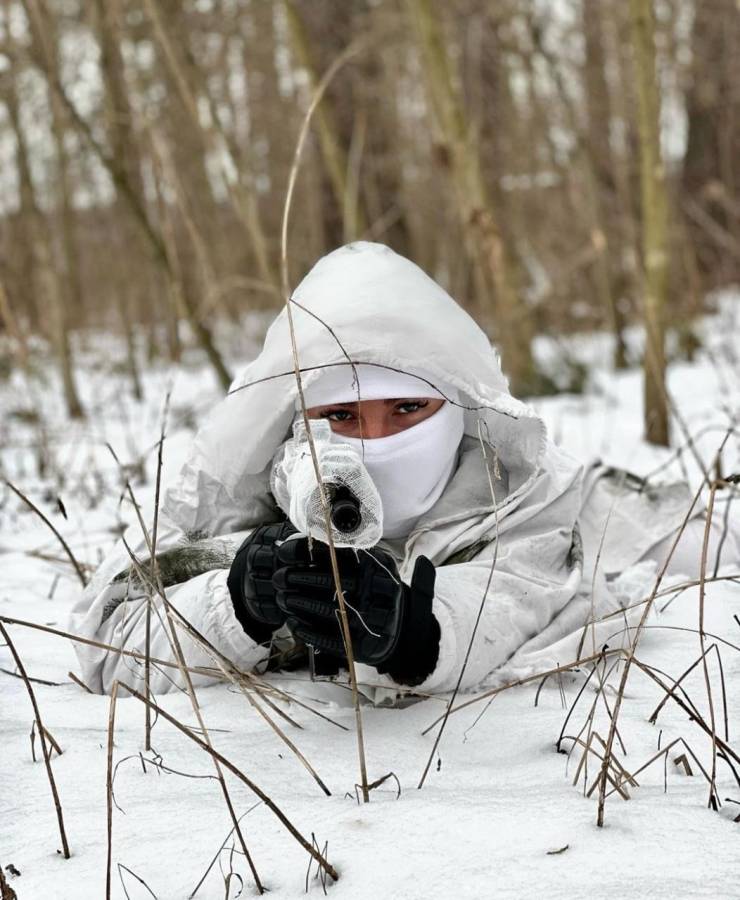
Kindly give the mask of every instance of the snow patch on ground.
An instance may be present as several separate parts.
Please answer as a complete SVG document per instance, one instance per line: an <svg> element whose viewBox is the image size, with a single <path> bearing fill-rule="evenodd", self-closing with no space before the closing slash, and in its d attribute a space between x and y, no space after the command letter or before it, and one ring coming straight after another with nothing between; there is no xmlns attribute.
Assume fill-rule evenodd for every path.
<svg viewBox="0 0 740 900"><path fill-rule="evenodd" d="M354 898L537 897L738 897L740 786L726 760L716 762L720 813L707 810L708 788L698 766L712 768L710 741L694 720L670 700L653 726L647 719L665 694L637 668L630 678L620 717L617 757L632 772L680 736L697 758L677 746L638 776L628 801L609 796L604 829L596 828L596 795L584 796L598 774L595 755L573 784L583 750L566 740L559 755L554 746L588 670L513 689L452 714L423 790L416 787L433 745L433 733L421 733L444 709L444 698L430 698L399 709L364 707L366 749L370 780L393 773L364 806L356 801L358 771L353 709L343 688L309 682L304 673L276 675L274 681L348 728L347 732L293 704L283 707L301 728L280 722L332 791L327 798L290 751L238 693L223 685L198 691L215 747L261 787L310 841L312 834L342 875L331 896ZM106 443L129 470L138 499L151 506L162 402L171 388L171 419L165 450L165 477L173 477L183 460L195 425L219 395L211 375L200 365L145 373L145 402L132 401L125 373L110 374L111 348L102 341L85 358L82 398L92 414L84 424L65 420L54 376L40 389L16 374L0 388L0 460L3 474L27 493L69 541L81 562L95 566L133 512L121 496L120 473ZM88 695L67 678L76 661L69 641L20 626L9 627L30 676L58 683L34 685L46 726L65 752L53 761L73 858L64 861L43 763L31 759L32 710L22 680L0 671L0 865L15 865L20 876L6 875L20 900L105 897L108 698ZM155 758L183 775L142 768L144 712L136 698L121 698L116 715L113 897L126 897L116 865L132 870L158 898L188 898L216 855L218 859L195 896L221 899L230 865L246 880L242 897L255 895L244 860L231 849L230 820L208 756L161 719L154 729ZM592 372L589 393L534 401L556 440L585 461L599 459L668 481L684 477L698 485L700 465L709 463L740 400L740 371L732 353L740 330L721 317L705 334L707 344L694 364L675 363L668 383L684 424L674 423L675 446L684 445L683 426L694 438L693 448L678 453L648 447L642 440L641 377L636 370L616 376L608 370L604 340L579 337L579 352ZM79 586L55 539L14 495L0 493L0 614L63 629ZM257 870L274 899L302 895L309 858L274 815L231 774L226 778ZM650 622L637 657L676 678L699 657L697 587L681 592ZM734 581L716 581L706 588L706 631L719 637L730 747L740 750L740 589ZM568 719L564 734L578 736L596 699L593 729L605 738L615 689L596 697L593 677ZM708 716L705 680L700 665L681 684L701 714ZM161 697L162 706L187 725L196 724L186 696ZM724 736L724 714L717 656L709 664L720 736ZM733 436L723 458L723 472L740 471L740 444ZM121 868L129 898L150 896L142 885ZM9 650L0 645L0 669L15 669ZM320 897L323 887L311 874L309 892ZM693 776L674 760L686 753ZM238 895L240 883L234 878L228 898Z"/></svg>

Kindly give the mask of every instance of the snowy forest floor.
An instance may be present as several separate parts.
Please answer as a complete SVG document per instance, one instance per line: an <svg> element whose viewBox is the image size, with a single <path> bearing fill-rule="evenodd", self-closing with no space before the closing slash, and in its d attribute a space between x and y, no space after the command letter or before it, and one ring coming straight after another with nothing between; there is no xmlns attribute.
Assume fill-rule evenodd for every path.
<svg viewBox="0 0 740 900"><path fill-rule="evenodd" d="M606 736L622 665L598 696L595 676L578 696L589 669L506 691L451 715L423 789L416 788L434 742L434 731L421 734L444 710L446 697L425 699L403 708L363 708L369 779L395 775L372 792L370 804L359 803L355 786L359 777L353 710L346 690L308 681L304 673L270 677L334 720L334 724L293 703L282 707L301 728L280 722L332 792L327 798L288 748L236 690L225 684L197 691L214 747L268 794L310 843L313 836L341 877L325 889L335 898L476 898L739 897L740 893L740 780L740 767L730 759L717 759L718 813L707 808L713 743L697 721L669 698L654 725L648 719L666 692L633 666L619 719L618 760L633 773L678 738L680 742L638 775L625 800L615 793L607 798L604 828L597 828L597 790L585 797L599 772L596 754L579 769L584 749L571 740L554 750L559 733ZM89 418L76 424L64 418L59 387L50 374L45 385L15 372L0 387L0 473L24 492L58 528L82 563L93 567L112 545L133 511L121 499L121 473L106 444L115 449L143 506L152 506L162 404L172 383L170 424L164 450L165 481L177 472L198 421L219 395L198 359L174 373L154 368L144 375L144 402L132 401L127 375L110 373L117 347L104 339L90 342L81 359L81 389ZM103 898L106 872L106 786L109 698L87 694L67 676L77 666L71 641L21 625L7 626L30 677L52 683L33 685L45 726L64 752L51 755L72 856L62 859L56 816L38 740L32 757L33 709L8 647L0 639L0 864L19 900ZM112 897L211 898L254 896L256 891L233 835L227 809L207 754L160 717L153 730L153 752L144 752L144 707L125 693L116 703ZM658 479L701 481L694 451L709 465L740 403L740 325L730 314L738 299L705 324L705 346L694 363L672 364L668 388L696 447L679 453L651 448L642 441L641 376L637 369L616 375L605 368L606 342L596 338L572 339L567 346L591 370L586 393L535 401L555 440L584 461L600 459ZM0 615L63 629L80 585L53 534L14 493L0 487ZM228 787L257 871L273 899L324 894L308 855L270 810L238 778L226 773ZM706 628L719 650L708 657L718 733L736 753L740 750L740 584L721 579L706 585ZM699 657L699 588L661 597L637 650L638 658L676 679ZM709 722L706 686L701 663L683 681L681 698ZM160 697L163 708L185 725L197 726L186 695ZM740 440L733 434L723 456L724 474L740 471ZM686 443L674 421L675 448ZM245 359L258 348L255 343L239 351ZM543 342L543 355L563 348ZM740 575L726 567L719 576Z"/></svg>

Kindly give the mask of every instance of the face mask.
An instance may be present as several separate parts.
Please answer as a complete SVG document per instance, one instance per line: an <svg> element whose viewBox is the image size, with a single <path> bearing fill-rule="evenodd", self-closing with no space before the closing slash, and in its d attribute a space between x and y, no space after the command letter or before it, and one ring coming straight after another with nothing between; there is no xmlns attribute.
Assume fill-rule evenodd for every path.
<svg viewBox="0 0 740 900"><path fill-rule="evenodd" d="M349 444L359 453L380 495L383 512L383 536L390 539L408 536L418 519L432 507L443 493L457 465L457 451L465 430L463 408L446 401L438 411L420 423L394 435L369 440L333 435L334 442Z"/></svg>

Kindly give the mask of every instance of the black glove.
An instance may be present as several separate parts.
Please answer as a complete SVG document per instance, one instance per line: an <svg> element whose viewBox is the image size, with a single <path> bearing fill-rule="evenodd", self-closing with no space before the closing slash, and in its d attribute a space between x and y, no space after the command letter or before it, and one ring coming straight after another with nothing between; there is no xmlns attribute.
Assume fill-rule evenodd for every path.
<svg viewBox="0 0 740 900"><path fill-rule="evenodd" d="M247 634L258 643L267 643L274 632L285 622L286 616L277 605L272 580L273 574L278 566L277 553L280 543L297 531L289 521L260 526L249 535L238 550L232 563L227 582L237 618Z"/></svg>
<svg viewBox="0 0 740 900"><path fill-rule="evenodd" d="M417 559L410 587L402 582L393 559L383 550L374 547L371 551L337 550L337 558L355 659L391 676L396 682L411 685L420 684L435 669L439 651L440 629L432 611L435 577L435 568L425 556ZM328 547L315 540L310 552L306 538L298 538L282 544L277 551L278 567L273 577L277 604L286 616L286 623L294 636L317 650L345 661L346 657Z"/></svg>

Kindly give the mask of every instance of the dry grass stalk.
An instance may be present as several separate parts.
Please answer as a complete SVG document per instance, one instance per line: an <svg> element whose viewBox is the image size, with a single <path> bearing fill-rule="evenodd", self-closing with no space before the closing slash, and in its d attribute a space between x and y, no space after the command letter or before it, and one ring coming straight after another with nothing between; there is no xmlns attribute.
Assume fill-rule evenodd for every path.
<svg viewBox="0 0 740 900"><path fill-rule="evenodd" d="M666 572L678 544L685 530L704 487L708 480L706 475L695 495L672 544L666 559L656 579L652 593L645 605L643 613L635 630L635 634L625 655L625 664L616 697L614 713L608 733L603 763L597 815L597 825L603 827L604 819L608 762L612 752L615 737L618 718L628 678L639 640L663 578ZM717 452L719 457L731 434L728 429Z"/></svg>
<svg viewBox="0 0 740 900"><path fill-rule="evenodd" d="M716 811L720 804L716 789L717 745L716 738L716 723L712 689L707 660L706 634L704 630L706 574L709 537L711 527L715 496L718 485L716 482L711 485L707 509L701 555L699 595L699 637L701 649L701 660L706 687L711 729L712 765L708 806Z"/></svg>
<svg viewBox="0 0 740 900"><path fill-rule="evenodd" d="M0 616L0 623L21 626L51 634L71 641L100 649L142 662L146 659L144 653L118 647L48 626L26 620L4 616ZM208 677L218 678L221 673L217 670L207 669L203 667L188 667L190 672ZM168 668L179 668L175 661L151 657L151 663L161 667Z"/></svg>
<svg viewBox="0 0 740 900"><path fill-rule="evenodd" d="M573 741L574 746L581 746L584 751L579 761L573 781L573 785L577 784L583 771L584 775L584 796L590 796L598 783L598 778L593 783L590 789L586 790L587 772L587 761L590 753L602 762L604 757L592 746L597 741L605 748L605 742L598 732L592 730L585 741L579 736L565 735L563 739ZM630 800L630 795L622 785L623 781L638 786L632 775L631 775L613 755L610 765L609 780L620 794L624 800Z"/></svg>
<svg viewBox="0 0 740 900"><path fill-rule="evenodd" d="M180 722L155 702L147 698L130 686L120 683L129 693L143 703L151 704L153 710L160 716L179 730L210 755L222 766L229 771L245 784L275 815L294 838L316 861L335 882L340 877L336 871L321 854L317 852L295 827L269 796L265 793L230 761L197 735L194 731Z"/></svg>
<svg viewBox="0 0 740 900"><path fill-rule="evenodd" d="M723 668L718 645L713 643L703 651L697 659L675 680L673 685L665 696L660 702L649 718L650 723L655 724L661 711L669 699L687 676L693 671L713 649L716 653L720 670L722 674L721 682L722 686L723 707L725 731L725 739L729 741L729 726L726 693L724 683Z"/></svg>
<svg viewBox="0 0 740 900"><path fill-rule="evenodd" d="M152 579L157 577L156 565L154 560L154 576L145 572L128 545L124 538L124 543L138 578L144 584L149 595L156 591L163 603L173 633L175 624L179 627L213 659L224 678L232 683L243 694L250 704L270 726L312 776L324 793L330 797L331 792L308 760L258 703L247 688L251 687L253 692L261 695L265 701L269 702L268 698L264 696L260 681L249 673L240 672L234 663L216 649L198 630L194 628L170 602L167 598L161 583L153 584ZM271 704L280 715L292 724L300 728L290 717ZM180 658L171 636L170 643L176 659ZM323 718L328 718L319 713L315 713ZM188 673L190 668L185 667Z"/></svg>
<svg viewBox="0 0 740 900"><path fill-rule="evenodd" d="M0 900L17 900L17 895L13 888L7 883L1 862L0 862Z"/></svg>
<svg viewBox="0 0 740 900"><path fill-rule="evenodd" d="M218 850L212 859L201 878L193 890L188 896L188 900L192 900L202 885L226 846L234 831L233 826L224 839ZM254 804L244 813L239 818L240 823L249 813L261 805L260 800Z"/></svg>
<svg viewBox="0 0 740 900"><path fill-rule="evenodd" d="M150 896L157 900L156 896L147 883L139 876L128 867L118 862L117 867L120 882L127 900L131 900L123 878L123 873L124 871L130 875L147 890Z"/></svg>
<svg viewBox="0 0 740 900"><path fill-rule="evenodd" d="M157 465L157 471L155 483L155 498L151 545L151 562L150 573L153 580L156 574L156 552L158 532L161 485L161 477L163 461L163 448L171 393L171 389L166 393L158 448ZM147 596L145 646L145 669L144 678L146 695L150 697L151 659L151 622L152 592L148 589ZM151 712L148 705L145 709L145 747L147 751L151 750Z"/></svg>
<svg viewBox="0 0 740 900"><path fill-rule="evenodd" d="M598 663L592 670L575 699L569 710L561 730L556 746L557 752L566 752L561 749L562 742L565 738L565 729L569 720L593 674L598 671L598 678L599 684L584 723L575 739L580 739L582 734L587 730L587 743L590 744L594 732L592 730L599 698L603 702L608 716L611 720L612 714L605 693L605 688L609 678L620 661L620 657L617 657L607 671L606 660L602 660L604 672L600 671ZM627 752L618 730L617 735L623 755ZM568 753L568 761L576 744L574 743Z"/></svg>
<svg viewBox="0 0 740 900"><path fill-rule="evenodd" d="M488 596L498 558L499 532L498 508L487 451L487 445L484 441L481 431L481 421L478 420L478 437L484 460L495 517L494 552L486 583L464 658L456 684L447 706L424 769L416 789L421 789L423 786L445 729L451 711L460 689L473 647L479 625ZM494 450L493 471L498 471L498 464Z"/></svg>
<svg viewBox="0 0 740 900"><path fill-rule="evenodd" d="M9 489L32 510L44 523L52 532L60 543L63 549L74 568L83 588L87 586L87 580L81 566L77 561L68 544L56 528L38 507L21 491L12 483L6 479L2 479Z"/></svg>
<svg viewBox="0 0 740 900"><path fill-rule="evenodd" d="M111 896L112 843L113 803L113 748L116 705L119 686L119 682L115 681L112 687L110 698L107 737L107 775L106 779L107 837L106 895L106 900L110 900Z"/></svg>
<svg viewBox="0 0 740 900"><path fill-rule="evenodd" d="M52 749L60 756L63 754L61 747L51 733L45 727L44 733ZM36 760L35 750L36 730L36 721L34 720L30 734L32 758L35 763Z"/></svg>
<svg viewBox="0 0 740 900"><path fill-rule="evenodd" d="M46 738L47 733L44 727L39 708L33 689L27 676L20 656L4 624L0 621L0 632L4 638L11 652L19 672L25 683L34 712L35 719L42 748L45 765L54 803L62 845L62 852L65 859L70 859L70 852L64 825L62 808L51 764L51 757Z"/></svg>
<svg viewBox="0 0 740 900"><path fill-rule="evenodd" d="M700 770L709 784L711 785L711 778L699 760L686 742L682 737L678 737L665 747L652 756L647 762L634 771L633 776L634 777L643 772L656 761L662 757L666 758L671 749L678 745L682 745ZM691 776L693 773L688 763L686 755L682 755L673 759L676 765L683 765L687 775ZM606 795L608 796L619 788L616 786Z"/></svg>
<svg viewBox="0 0 740 900"><path fill-rule="evenodd" d="M539 672L507 683L498 687L487 690L451 708L449 714L454 713L513 688L539 681L545 677L580 668L599 659L604 655L609 656L617 654L623 654L624 650L620 649L606 650L545 671ZM426 735L429 731L442 721L447 713L446 711L423 730L421 735Z"/></svg>
<svg viewBox="0 0 740 900"><path fill-rule="evenodd" d="M714 732L704 719L689 702L682 700L680 696L671 692L670 686L663 681L656 672L655 668L633 657L634 664L665 691L678 706L689 716L690 720L696 724L709 736L715 741L722 757L729 764L730 759L740 766L740 754L733 750L731 746Z"/></svg>
<svg viewBox="0 0 740 900"><path fill-rule="evenodd" d="M213 651L213 658L219 658L232 668L227 675L222 668L186 667L189 673L201 676L228 681L235 679L246 680L247 684L261 691L269 690L278 698L296 705L340 729L346 731L347 727L297 698L273 685L263 682L251 673L242 672L226 658L216 652L212 646L194 629L187 631L194 640L200 639L207 648ZM48 626L26 620L0 615L0 622L11 625L18 625L49 634L129 658L138 662L145 662L145 654L134 650L129 650ZM161 669L180 668L176 662L151 656L150 663ZM94 693L72 673L69 673L73 680L89 692ZM181 615L175 610L176 615ZM183 619L185 626L187 621Z"/></svg>
<svg viewBox="0 0 740 900"><path fill-rule="evenodd" d="M170 645L178 665L181 676L185 684L192 708L208 747L212 748L210 736L205 724L190 675L184 659L170 604L166 597L154 556L152 552L152 543L142 521L142 528L151 554L151 563L156 581L157 592L162 599L165 607ZM213 760L220 787L230 816L259 894L265 892L242 834L226 783L218 761L214 755ZM124 538L124 544L138 570L137 573L145 584L147 580ZM140 517L137 504L137 511ZM133 500L133 490L131 496Z"/></svg>
<svg viewBox="0 0 740 900"><path fill-rule="evenodd" d="M349 624L333 538L330 511L321 476L320 467L306 408L292 311L287 259L288 227L294 190L304 146L313 115L329 83L346 61L360 49L359 43L353 43L338 56L319 81L308 109L304 117L295 150L284 204L281 231L281 282L289 328L295 375L301 410L316 478L325 524L332 570L338 602L341 628L347 659L355 716L363 801L369 803L369 795L361 710Z"/></svg>
<svg viewBox="0 0 740 900"><path fill-rule="evenodd" d="M564 738L565 729L581 697L585 691L591 679L597 670L598 661L592 666L591 670L578 691L574 700L569 709L565 719L559 736L556 742L556 751L559 753L566 752L561 749L561 743ZM543 683L550 676L546 675L543 679ZM600 659L602 654L600 654Z"/></svg>
<svg viewBox="0 0 740 900"><path fill-rule="evenodd" d="M28 677L29 682L46 686L50 686L54 687L61 686L61 683L35 677L29 676ZM22 680L22 676L14 671L0 667L0 671L12 677L18 678Z"/></svg>

